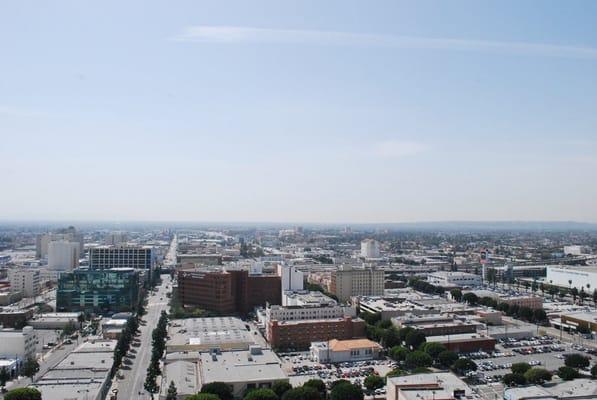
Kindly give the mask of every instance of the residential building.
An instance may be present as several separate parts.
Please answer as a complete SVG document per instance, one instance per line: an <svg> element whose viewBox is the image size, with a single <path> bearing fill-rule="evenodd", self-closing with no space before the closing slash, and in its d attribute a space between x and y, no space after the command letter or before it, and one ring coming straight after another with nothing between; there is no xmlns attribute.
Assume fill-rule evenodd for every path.
<svg viewBox="0 0 597 400"><path fill-rule="evenodd" d="M427 275L427 281L432 285L444 287L473 287L480 286L482 282L481 276L463 272L441 271L437 271Z"/></svg>
<svg viewBox="0 0 597 400"><path fill-rule="evenodd" d="M17 330L9 328L4 329L0 329L0 358L15 359L23 361L24 360L35 357L37 337L32 326L26 326L21 330Z"/></svg>
<svg viewBox="0 0 597 400"><path fill-rule="evenodd" d="M480 399L466 383L454 374L447 372L434 373L407 375L396 377L387 378L387 385L386 400L414 400L433 399L437 400Z"/></svg>
<svg viewBox="0 0 597 400"><path fill-rule="evenodd" d="M139 304L140 286L139 272L133 269L119 269L85 270L79 269L71 272L63 273L59 277L57 293L57 311L76 312L80 311L98 314L108 314L116 312L131 311L135 310Z"/></svg>
<svg viewBox="0 0 597 400"><path fill-rule="evenodd" d="M93 247L89 249L89 269L100 270L105 269L124 268L128 268L144 270L152 270L155 265L155 258L152 246L129 246L119 245L117 246L103 246Z"/></svg>
<svg viewBox="0 0 597 400"><path fill-rule="evenodd" d="M40 271L37 269L19 267L13 268L7 270L8 281L10 282L12 292L21 292L24 297L36 297L40 292Z"/></svg>
<svg viewBox="0 0 597 400"><path fill-rule="evenodd" d="M383 352L383 348L379 343L366 339L341 340L333 339L329 341L315 342L311 343L310 354L314 361L321 363L335 363L360 361L376 359L380 358Z"/></svg>
<svg viewBox="0 0 597 400"><path fill-rule="evenodd" d="M354 296L378 296L383 295L384 289L384 271L371 267L365 267L359 268L348 265L343 265L331 273L330 292L337 296L340 301L344 302L349 300Z"/></svg>
<svg viewBox="0 0 597 400"><path fill-rule="evenodd" d="M366 239L361 242L361 257L367 259L375 259L380 257L380 245L378 241L371 239Z"/></svg>
<svg viewBox="0 0 597 400"><path fill-rule="evenodd" d="M48 267L50 270L67 271L71 271L79 266L79 261L80 255L79 250L80 248L79 243L62 240L58 240L52 241L48 244Z"/></svg>

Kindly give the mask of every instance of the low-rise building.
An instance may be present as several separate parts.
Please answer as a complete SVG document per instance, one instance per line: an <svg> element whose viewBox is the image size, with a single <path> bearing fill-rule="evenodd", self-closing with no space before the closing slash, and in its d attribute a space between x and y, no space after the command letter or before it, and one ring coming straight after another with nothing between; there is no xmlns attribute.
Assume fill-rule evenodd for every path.
<svg viewBox="0 0 597 400"><path fill-rule="evenodd" d="M464 272L448 271L437 271L427 275L427 281L432 285L444 287L473 287L480 286L482 282L481 276Z"/></svg>
<svg viewBox="0 0 597 400"><path fill-rule="evenodd" d="M176 320L172 320L169 325L168 336L171 338L167 340L166 347L167 353L175 352L208 351L215 349L222 351L229 350L245 350L255 343L254 339L246 327L243 321L238 318L232 317L216 317L212 318L195 318Z"/></svg>
<svg viewBox="0 0 597 400"><path fill-rule="evenodd" d="M26 326L21 330L17 330L8 328L0 330L0 358L23 360L35 357L37 338L37 336L32 326Z"/></svg>
<svg viewBox="0 0 597 400"><path fill-rule="evenodd" d="M380 344L367 339L340 340L334 339L329 341L317 342L311 343L310 352L311 356L316 362L323 363L335 363L359 361L377 359L381 356L383 349Z"/></svg>
<svg viewBox="0 0 597 400"><path fill-rule="evenodd" d="M79 326L79 319L82 314L81 312L60 312L56 313L47 313L39 314L29 321L29 325L37 329L63 329L70 325L75 326L75 327Z"/></svg>
<svg viewBox="0 0 597 400"><path fill-rule="evenodd" d="M21 328L26 325L27 321L31 319L35 313L33 309L14 309L16 310L5 309L0 312L0 323L3 327L8 328Z"/></svg>
<svg viewBox="0 0 597 400"><path fill-rule="evenodd" d="M468 333L475 333L481 324L470 319L464 318L457 318L456 316L447 314L442 315L438 314L426 315L419 316L413 315L409 315L402 317L397 317L392 319L393 324L400 329L406 327L410 327L422 332L427 336L450 335Z"/></svg>
<svg viewBox="0 0 597 400"><path fill-rule="evenodd" d="M425 315L438 313L437 311L431 308L422 306L410 301L387 298L379 296L377 297L361 297L355 298L361 311L372 313L372 314L379 313L382 320L389 320L394 317L397 317L409 314L416 315Z"/></svg>
<svg viewBox="0 0 597 400"><path fill-rule="evenodd" d="M439 373L417 374L388 378L387 383L386 400L422 400L433 399L438 400L475 399L480 399L466 383L454 374L446 372Z"/></svg>
<svg viewBox="0 0 597 400"><path fill-rule="evenodd" d="M467 353L481 351L491 352L495 349L496 339L491 337L476 333L465 333L463 334L446 335L436 336L430 336L426 338L426 342L435 342L443 344L448 350L458 353Z"/></svg>
<svg viewBox="0 0 597 400"><path fill-rule="evenodd" d="M583 399L585 400L597 398L597 381L586 379L574 379L576 380L566 381L547 386L529 386L505 389L503 400L578 400Z"/></svg>

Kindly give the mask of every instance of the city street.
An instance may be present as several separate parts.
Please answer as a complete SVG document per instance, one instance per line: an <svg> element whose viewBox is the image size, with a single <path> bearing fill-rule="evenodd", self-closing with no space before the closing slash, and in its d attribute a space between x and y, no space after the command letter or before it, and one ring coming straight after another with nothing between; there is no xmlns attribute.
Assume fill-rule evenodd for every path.
<svg viewBox="0 0 597 400"><path fill-rule="evenodd" d="M147 313L142 319L140 327L140 334L136 338L140 343L139 347L131 347L132 351L127 355L133 363L125 369L118 370L124 375L123 379L115 378L114 383L112 388L118 389L118 399L151 399L150 395L144 390L144 384L146 377L146 370L150 363L152 350L152 331L157 325L160 315L162 311L168 311L168 300L167 293L171 291L171 279L169 274L163 274L161 277L162 282L156 289L154 293L150 293L148 297L148 304L146 308Z"/></svg>

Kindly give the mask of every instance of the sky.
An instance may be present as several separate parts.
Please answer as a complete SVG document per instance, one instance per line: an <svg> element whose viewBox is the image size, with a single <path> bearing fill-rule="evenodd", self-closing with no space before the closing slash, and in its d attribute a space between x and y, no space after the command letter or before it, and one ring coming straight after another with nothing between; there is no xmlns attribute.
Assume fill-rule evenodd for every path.
<svg viewBox="0 0 597 400"><path fill-rule="evenodd" d="M358 223L389 223L429 221L551 220L597 222L597 1L331 1L51 1L6 0L0 6L0 220L109 220Z"/></svg>

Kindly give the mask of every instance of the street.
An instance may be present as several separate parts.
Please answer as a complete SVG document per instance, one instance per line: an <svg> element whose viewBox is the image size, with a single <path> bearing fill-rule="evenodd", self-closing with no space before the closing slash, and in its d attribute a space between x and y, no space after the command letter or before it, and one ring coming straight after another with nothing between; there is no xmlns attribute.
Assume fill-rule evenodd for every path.
<svg viewBox="0 0 597 400"><path fill-rule="evenodd" d="M152 331L156 327L162 311L168 311L168 300L167 293L171 291L171 279L169 274L161 274L161 284L157 286L154 293L150 293L148 297L148 304L146 308L147 313L142 319L140 326L140 334L136 337L136 341L140 341L139 347L132 346L127 356L134 363L119 370L124 374L124 379L118 379L116 376L112 388L118 389L118 398L123 399L151 399L150 395L144 390L144 384L146 377L146 370L150 363L152 350Z"/></svg>

